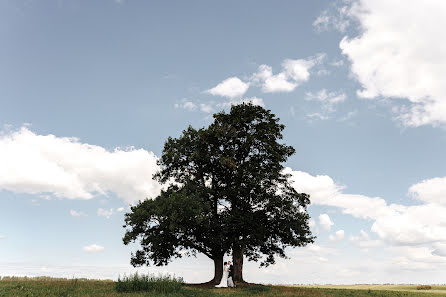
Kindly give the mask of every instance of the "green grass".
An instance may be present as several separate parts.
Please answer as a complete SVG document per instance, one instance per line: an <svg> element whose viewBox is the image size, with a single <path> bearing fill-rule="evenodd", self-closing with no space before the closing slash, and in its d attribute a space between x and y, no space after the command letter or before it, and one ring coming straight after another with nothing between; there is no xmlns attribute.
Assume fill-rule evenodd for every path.
<svg viewBox="0 0 446 297"><path fill-rule="evenodd" d="M135 273L135 274L129 276L119 277L115 287L117 292L132 292L147 291L157 293L166 294L173 293L177 293L181 291L183 286L183 280L180 278L176 278L169 275L163 276L147 275Z"/></svg>
<svg viewBox="0 0 446 297"><path fill-rule="evenodd" d="M433 297L446 296L446 286L434 286L429 290L417 290L415 285L411 286L377 285L333 286L266 286L258 285L239 288L203 288L187 285L177 287L173 290L167 290L152 288L148 291L126 292L117 292L118 282L81 279L28 278L3 278L0 282L0 297L32 297L36 296L49 297L85 297L108 296L114 297L123 296L133 296L156 297L160 296L171 297L276 297L282 296L287 297L295 296L304 297ZM164 281L162 277L152 277L152 281L159 284ZM146 282L140 274L136 280ZM126 278L120 278L121 283ZM130 281L135 277L131 276Z"/></svg>
<svg viewBox="0 0 446 297"><path fill-rule="evenodd" d="M306 285L298 286L299 287L311 288L328 289L340 289L361 290L384 291L389 291L406 292L417 293L417 295L407 295L410 296L435 296L437 297L442 296L446 296L446 285L430 285L431 288L427 290L422 289L421 291L419 288L421 286L413 285L314 285L310 286Z"/></svg>

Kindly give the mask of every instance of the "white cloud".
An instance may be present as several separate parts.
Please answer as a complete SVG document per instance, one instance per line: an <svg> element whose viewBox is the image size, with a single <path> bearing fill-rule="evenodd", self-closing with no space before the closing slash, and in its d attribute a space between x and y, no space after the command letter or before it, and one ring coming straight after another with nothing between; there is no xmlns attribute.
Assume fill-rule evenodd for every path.
<svg viewBox="0 0 446 297"><path fill-rule="evenodd" d="M325 89L322 89L315 93L307 92L305 99L312 101L316 101L320 103L322 107L322 113L314 113L306 116L314 117L318 115L320 119L327 119L329 113L333 113L336 109L335 110L335 105L344 101L347 97L345 93L337 92L329 92Z"/></svg>
<svg viewBox="0 0 446 297"><path fill-rule="evenodd" d="M361 83L363 89L358 92L359 96L367 98L385 97L397 99L405 98L408 106L395 109L399 112L397 116L406 126L437 125L446 125L446 48L446 44L442 39L446 22L446 1L428 0L421 2L411 2L404 5L398 0L363 0L355 2L349 9L348 15L360 24L360 34L353 38L344 37L340 43L340 47L351 63L351 71L356 79Z"/></svg>
<svg viewBox="0 0 446 297"><path fill-rule="evenodd" d="M316 74L320 76L325 76L330 74L330 71L326 69L321 69L317 71Z"/></svg>
<svg viewBox="0 0 446 297"><path fill-rule="evenodd" d="M344 239L344 230L339 230L335 232L335 235L330 235L329 238L330 241L340 241Z"/></svg>
<svg viewBox="0 0 446 297"><path fill-rule="evenodd" d="M333 7L330 9L324 10L317 18L313 23L313 25L317 31L321 32L322 31L328 31L335 30L343 32L348 28L350 24L350 20L349 15L350 10L349 6L345 5L339 5Z"/></svg>
<svg viewBox="0 0 446 297"><path fill-rule="evenodd" d="M347 97L345 93L329 92L328 93L326 89L322 89L317 92L318 93L307 92L306 95L306 99L309 100L315 100L320 102L324 102L332 104L343 102Z"/></svg>
<svg viewBox="0 0 446 297"><path fill-rule="evenodd" d="M213 113L214 111L214 107L213 109L212 105L208 104L200 104L200 109L202 112L209 113Z"/></svg>
<svg viewBox="0 0 446 297"><path fill-rule="evenodd" d="M324 230L328 231L330 230L332 225L334 225L334 224L328 215L329 214L322 214L320 215L319 216L319 224Z"/></svg>
<svg viewBox="0 0 446 297"><path fill-rule="evenodd" d="M97 215L99 216L103 216L107 218L108 220L114 213L114 209L110 209L108 210L100 208L97 211Z"/></svg>
<svg viewBox="0 0 446 297"><path fill-rule="evenodd" d="M330 65L336 67L340 67L344 65L344 60L340 59L342 60L336 60L331 62Z"/></svg>
<svg viewBox="0 0 446 297"><path fill-rule="evenodd" d="M158 195L161 188L160 184L152 179L153 174L159 170L157 163L157 157L151 152L141 149L130 148L125 150L118 148L113 151L109 151L99 146L82 143L77 138L59 137L52 135L37 135L25 127L12 132L4 132L0 134L0 183L0 189L21 193L34 194L52 194L59 198L78 199L90 199L98 195L106 195L112 192L127 202L131 203L148 198L152 198Z"/></svg>
<svg viewBox="0 0 446 297"><path fill-rule="evenodd" d="M0 239L3 239L7 237L1 234L0 235Z"/></svg>
<svg viewBox="0 0 446 297"><path fill-rule="evenodd" d="M264 64L259 66L258 71L252 76L251 80L255 83L260 84L263 92L269 93L278 92L292 92L297 86L303 82L308 81L310 74L309 70L314 66L321 63L325 56L325 54L319 54L314 57L311 57L307 59L296 59L298 60L288 59L284 60L282 64L282 72L274 75L272 69L272 67Z"/></svg>
<svg viewBox="0 0 446 297"><path fill-rule="evenodd" d="M369 235L368 233L361 229L360 231L360 235L358 236L350 236L349 240L353 243L357 245L362 248L373 247L381 246L383 244L381 240L372 240Z"/></svg>
<svg viewBox="0 0 446 297"><path fill-rule="evenodd" d="M419 272L423 270L427 270L432 269L432 266L441 267L444 269L446 262L446 258L432 252L431 248L425 247L401 246L395 246L387 249L395 255L393 260L393 264L399 266L400 269L411 270Z"/></svg>
<svg viewBox="0 0 446 297"><path fill-rule="evenodd" d="M318 112L314 112L316 113L310 113L306 115L310 120L314 119L325 120L329 119L329 115L328 117L326 114Z"/></svg>
<svg viewBox="0 0 446 297"><path fill-rule="evenodd" d="M361 229L360 232L360 236L352 236L350 237L350 241L354 241L356 242L365 240L369 240L370 238L369 236L365 231Z"/></svg>
<svg viewBox="0 0 446 297"><path fill-rule="evenodd" d="M338 119L339 122L345 122L356 116L358 113L358 111L356 110L348 112L345 116L344 116Z"/></svg>
<svg viewBox="0 0 446 297"><path fill-rule="evenodd" d="M435 203L431 203L407 206L398 204L388 204L384 199L377 197L368 197L363 195L343 193L344 187L337 185L330 177L325 175L313 176L307 173L299 171L293 171L288 168L284 171L292 175L291 180L298 192L304 192L310 194L311 202L316 205L320 205L336 207L340 208L343 213L352 215L353 217L368 220L372 222L371 231L375 233L380 239L385 241L390 244L403 245L419 245L446 242L446 207ZM377 245L381 243L376 242L369 245ZM427 197L426 201L431 201Z"/></svg>
<svg viewBox="0 0 446 297"><path fill-rule="evenodd" d="M123 207L118 208L116 210L117 212L121 212L125 210L125 208Z"/></svg>
<svg viewBox="0 0 446 297"><path fill-rule="evenodd" d="M186 99L181 99L183 100L179 103L174 104L175 108L181 108L189 111L193 111L197 109L197 105L193 102Z"/></svg>
<svg viewBox="0 0 446 297"><path fill-rule="evenodd" d="M213 95L215 95L232 98L240 97L244 95L248 89L250 84L242 81L237 77L231 77L226 79L213 88L212 88L206 91Z"/></svg>
<svg viewBox="0 0 446 297"><path fill-rule="evenodd" d="M288 79L285 73L280 73L274 76L272 72L272 67L265 65L260 65L257 73L253 77L253 81L261 83L263 92L291 92L296 88L298 84L292 81L288 81Z"/></svg>
<svg viewBox="0 0 446 297"><path fill-rule="evenodd" d="M432 252L433 255L441 256L442 257L446 257L446 243L435 243L434 245L433 243L434 250Z"/></svg>
<svg viewBox="0 0 446 297"><path fill-rule="evenodd" d="M93 245L85 246L84 245L83 250L88 253L96 253L104 251L104 247L96 244L91 244Z"/></svg>
<svg viewBox="0 0 446 297"><path fill-rule="evenodd" d="M70 215L74 217L88 216L83 212L79 211L79 212L75 210L70 210Z"/></svg>
<svg viewBox="0 0 446 297"><path fill-rule="evenodd" d="M434 178L426 180L411 186L409 189L409 193L414 197L419 200L429 203L437 203L446 206L446 176L441 178Z"/></svg>

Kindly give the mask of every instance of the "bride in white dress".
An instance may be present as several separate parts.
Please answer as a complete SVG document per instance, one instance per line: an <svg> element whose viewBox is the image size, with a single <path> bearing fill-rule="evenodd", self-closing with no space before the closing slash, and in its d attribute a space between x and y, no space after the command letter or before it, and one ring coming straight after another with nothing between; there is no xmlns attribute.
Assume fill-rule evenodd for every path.
<svg viewBox="0 0 446 297"><path fill-rule="evenodd" d="M225 263L224 261L223 272L222 278L220 284L219 284L214 287L228 287L228 280L229 270L229 266L226 261Z"/></svg>

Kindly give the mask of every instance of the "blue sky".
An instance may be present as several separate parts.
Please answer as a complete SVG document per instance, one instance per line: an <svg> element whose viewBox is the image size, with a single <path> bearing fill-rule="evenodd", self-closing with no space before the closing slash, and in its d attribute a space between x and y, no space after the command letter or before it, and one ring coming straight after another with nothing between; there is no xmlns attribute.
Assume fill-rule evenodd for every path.
<svg viewBox="0 0 446 297"><path fill-rule="evenodd" d="M112 278L135 270L129 265L130 252L137 247L122 245L124 215L129 204L145 197L155 197L161 187L150 179L166 138L178 136L189 124L198 129L211 123L213 113L247 100L272 110L286 126L283 140L296 148L296 153L287 163L296 189L311 194L312 229L318 238L313 246L288 250L291 258L266 269L259 269L257 263L246 263L245 277L248 281L268 283L443 283L446 270L446 172L445 168L446 78L446 44L441 38L446 6L438 1L409 2L403 8L398 0L300 1L186 1L169 2L129 1L0 1L0 275L48 275L70 277ZM139 271L176 273L192 283L212 278L212 262L200 255L195 259L174 260L169 266L143 268Z"/></svg>

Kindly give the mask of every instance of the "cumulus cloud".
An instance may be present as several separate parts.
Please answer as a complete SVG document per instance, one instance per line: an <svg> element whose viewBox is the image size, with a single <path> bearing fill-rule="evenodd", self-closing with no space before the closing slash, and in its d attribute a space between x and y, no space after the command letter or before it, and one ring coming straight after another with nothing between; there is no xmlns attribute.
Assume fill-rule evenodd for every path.
<svg viewBox="0 0 446 297"><path fill-rule="evenodd" d="M318 205L337 207L341 209L343 213L351 215L356 218L368 220L372 222L371 231L375 233L380 239L385 241L390 244L403 245L419 245L446 242L446 207L435 203L429 203L418 205L407 206L399 204L389 204L383 199L379 197L370 197L363 195L344 193L344 187L337 184L328 176L324 175L313 176L307 173L299 171L294 171L288 168L284 172L291 174L291 181L298 192L304 192L310 194L312 203ZM426 201L436 200L434 192L432 198L425 197Z"/></svg>
<svg viewBox="0 0 446 297"><path fill-rule="evenodd" d="M359 96L366 98L384 97L398 99L404 98L407 106L393 109L397 112L397 116L406 126L437 125L444 125L446 121L446 56L446 43L441 39L446 23L446 1L428 0L419 3L411 2L404 5L398 0L361 0L353 3L348 10L348 16L359 24L360 35L353 37L344 37L339 44L343 54L347 56L351 63L351 71L356 79L361 83L363 89L357 92Z"/></svg>
<svg viewBox="0 0 446 297"><path fill-rule="evenodd" d="M409 193L414 197L419 200L429 203L437 203L446 206L446 176L441 178L434 178L426 180L411 186L409 189Z"/></svg>
<svg viewBox="0 0 446 297"><path fill-rule="evenodd" d="M114 209L108 209L110 210L99 208L97 211L97 215L99 216L103 216L107 218L108 220L114 213Z"/></svg>
<svg viewBox="0 0 446 297"><path fill-rule="evenodd" d="M445 257L446 259L446 243L435 243L434 245L433 243L434 250L432 252L433 255L438 255L436 256Z"/></svg>
<svg viewBox="0 0 446 297"><path fill-rule="evenodd" d="M363 248L374 247L382 245L382 241L378 239L376 240L372 240L369 235L368 233L361 229L360 231L360 235L358 236L350 236L349 240L353 243Z"/></svg>
<svg viewBox="0 0 446 297"><path fill-rule="evenodd" d="M125 208L123 207L118 208L116 210L117 212L121 212L125 210Z"/></svg>
<svg viewBox="0 0 446 297"><path fill-rule="evenodd" d="M310 69L316 65L321 63L325 56L325 54L319 54L314 57L311 57L307 59L287 59L282 62L282 72L273 75L272 67L264 64L260 65L257 72L252 76L251 80L255 83L261 85L262 91L267 93L280 92L291 92L301 83L309 80L310 74Z"/></svg>
<svg viewBox="0 0 446 297"><path fill-rule="evenodd" d="M360 236L352 236L350 237L350 241L356 241L356 242L358 241L369 240L370 238L368 234L363 230L361 228L360 232Z"/></svg>
<svg viewBox="0 0 446 297"><path fill-rule="evenodd" d="M334 224L328 215L329 214L322 214L320 215L319 216L319 224L324 230L328 231L330 230L332 225L334 225Z"/></svg>
<svg viewBox="0 0 446 297"><path fill-rule="evenodd" d="M216 86L215 87L208 90L206 91L209 93L213 95L217 95L219 96L233 98L240 97L244 95L248 89L250 84L245 82L244 82L237 77L231 77L224 80Z"/></svg>
<svg viewBox="0 0 446 297"><path fill-rule="evenodd" d="M85 252L90 253L96 253L104 251L104 247L96 244L91 244L93 245L84 246L83 249Z"/></svg>
<svg viewBox="0 0 446 297"><path fill-rule="evenodd" d="M446 265L446 258L432 252L431 247L424 247L402 246L395 246L387 249L394 254L393 264L399 266L400 269L417 271L418 273L423 270L430 270L433 266L444 269Z"/></svg>
<svg viewBox="0 0 446 297"><path fill-rule="evenodd" d="M0 183L0 189L8 190L19 193L53 195L60 198L75 199L91 199L98 195L107 195L112 192L127 202L131 203L148 198L153 198L159 194L162 185L152 179L153 174L158 171L157 158L153 153L142 149L129 148L124 150L119 148L109 151L99 146L82 143L76 138L60 137L52 135L39 135L23 127L17 131L8 131L0 134Z"/></svg>
<svg viewBox="0 0 446 297"><path fill-rule="evenodd" d="M84 212L74 210L70 210L70 215L74 217L78 217L87 216Z"/></svg>
<svg viewBox="0 0 446 297"><path fill-rule="evenodd" d="M340 241L344 239L344 230L339 230L335 232L335 235L330 235L329 238L330 241Z"/></svg>
<svg viewBox="0 0 446 297"><path fill-rule="evenodd" d="M302 83L308 81L310 77L310 70L315 66L322 63L326 55L321 53L306 59L285 59L282 63L282 71L278 73L274 74L271 66L263 64L258 67L258 71L251 75L246 83L237 77L231 77L224 80L216 86L204 92L228 98L226 102L214 104L202 103L198 105L188 101L184 101L180 104L174 105L178 108L182 108L191 110L195 110L198 106L202 112L211 113L215 111L215 108L225 108L234 105L249 102L255 105L264 106L264 102L262 98L254 97L243 97L249 88L252 86L260 87L262 92L268 93L281 92L291 92ZM315 74L324 75L329 72L325 69L321 69ZM331 92L328 96L333 95Z"/></svg>

